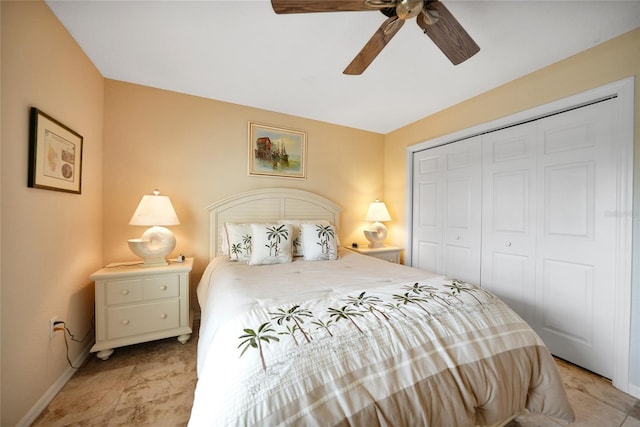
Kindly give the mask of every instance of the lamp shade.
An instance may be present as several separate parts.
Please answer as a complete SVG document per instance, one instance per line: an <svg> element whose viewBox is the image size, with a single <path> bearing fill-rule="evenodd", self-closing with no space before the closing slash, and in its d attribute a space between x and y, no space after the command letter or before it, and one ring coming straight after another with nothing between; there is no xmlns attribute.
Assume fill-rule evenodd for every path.
<svg viewBox="0 0 640 427"><path fill-rule="evenodd" d="M153 195L144 195L141 200L128 225L149 226L163 226L176 225L180 224L179 220L168 196L161 196L156 189Z"/></svg>
<svg viewBox="0 0 640 427"><path fill-rule="evenodd" d="M381 201L377 200L370 204L365 220L368 221L378 222L389 221L391 220L391 218L384 202L379 202Z"/></svg>

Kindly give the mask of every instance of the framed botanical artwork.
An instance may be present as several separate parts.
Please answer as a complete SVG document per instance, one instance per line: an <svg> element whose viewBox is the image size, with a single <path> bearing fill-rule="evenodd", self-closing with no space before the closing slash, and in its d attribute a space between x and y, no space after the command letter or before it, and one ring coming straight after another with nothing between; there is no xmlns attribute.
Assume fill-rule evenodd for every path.
<svg viewBox="0 0 640 427"><path fill-rule="evenodd" d="M83 137L68 127L33 106L30 111L28 187L32 187L81 194L81 189Z"/></svg>
<svg viewBox="0 0 640 427"><path fill-rule="evenodd" d="M260 124L249 122L249 144L248 163L249 175L289 178L306 179L306 151L307 137L306 132L302 131Z"/></svg>

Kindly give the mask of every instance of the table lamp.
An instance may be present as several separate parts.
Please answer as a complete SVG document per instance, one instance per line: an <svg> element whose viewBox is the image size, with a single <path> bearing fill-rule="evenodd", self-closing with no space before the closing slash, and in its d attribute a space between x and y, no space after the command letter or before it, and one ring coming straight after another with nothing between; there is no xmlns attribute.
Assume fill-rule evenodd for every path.
<svg viewBox="0 0 640 427"><path fill-rule="evenodd" d="M391 218L384 202L377 200L370 204L365 220L374 222L369 229L364 229L364 234L369 243L369 247L374 248L379 248L384 246L384 241L387 235L387 230L382 221L391 221Z"/></svg>
<svg viewBox="0 0 640 427"><path fill-rule="evenodd" d="M163 226L176 225L180 224L179 220L168 196L160 196L158 190L154 190L153 195L144 195L141 200L128 225L145 226L151 226L142 235L140 239L129 239L128 242L129 247L134 254L143 259L142 267L148 267L168 265L166 258L173 250L176 244L176 239L172 232Z"/></svg>

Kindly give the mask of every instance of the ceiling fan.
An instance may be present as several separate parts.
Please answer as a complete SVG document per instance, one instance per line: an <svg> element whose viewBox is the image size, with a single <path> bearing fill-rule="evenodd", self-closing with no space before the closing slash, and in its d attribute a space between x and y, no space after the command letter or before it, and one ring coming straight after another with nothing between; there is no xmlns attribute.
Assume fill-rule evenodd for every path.
<svg viewBox="0 0 640 427"><path fill-rule="evenodd" d="M274 11L278 14L326 12L380 10L387 18L343 72L344 74L355 75L362 74L408 19L415 18L418 25L455 66L470 58L479 51L479 47L455 18L443 4L436 0L271 0Z"/></svg>

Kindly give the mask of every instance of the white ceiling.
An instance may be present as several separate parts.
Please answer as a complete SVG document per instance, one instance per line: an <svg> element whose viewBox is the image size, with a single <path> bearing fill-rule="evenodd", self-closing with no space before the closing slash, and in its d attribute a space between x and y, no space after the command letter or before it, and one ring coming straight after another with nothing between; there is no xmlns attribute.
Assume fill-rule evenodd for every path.
<svg viewBox="0 0 640 427"><path fill-rule="evenodd" d="M100 71L104 77L333 123L384 134L500 85L603 42L640 26L640 1L554 1L546 0L474 1L442 0L482 49L477 55L454 67L414 22L408 22L361 76L346 76L341 73L387 17L376 11L275 15L269 0L147 1L47 0L48 5Z"/></svg>

